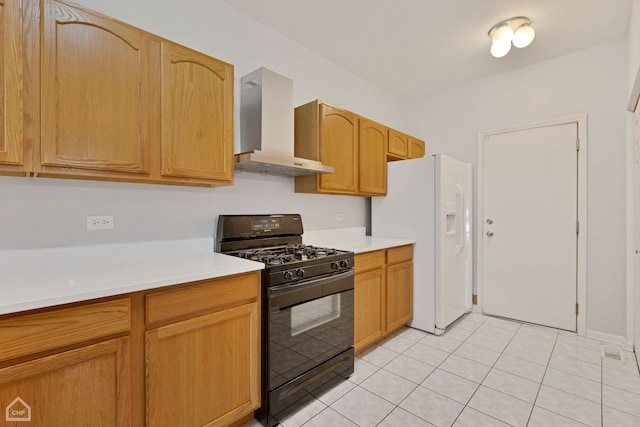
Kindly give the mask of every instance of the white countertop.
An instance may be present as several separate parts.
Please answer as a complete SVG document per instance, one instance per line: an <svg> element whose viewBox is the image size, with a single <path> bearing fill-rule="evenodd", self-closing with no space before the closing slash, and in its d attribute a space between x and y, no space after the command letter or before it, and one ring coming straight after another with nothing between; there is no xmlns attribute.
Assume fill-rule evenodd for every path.
<svg viewBox="0 0 640 427"><path fill-rule="evenodd" d="M104 245L0 251L0 314L5 314L145 290L178 284L260 270L264 268L264 264L213 252L213 238L168 241L144 242Z"/></svg>
<svg viewBox="0 0 640 427"><path fill-rule="evenodd" d="M338 249L352 251L357 254L367 252L412 244L416 243L415 240L404 239L380 236L369 236L365 235L366 230L363 226L354 228L319 230L304 231L303 239L303 243L319 246L323 246L332 247Z"/></svg>
<svg viewBox="0 0 640 427"><path fill-rule="evenodd" d="M146 290L195 281L226 276L264 269L264 264L213 252L213 238L202 238L167 241L140 242L101 245L13 250L0 250L0 315ZM306 231L303 236L303 243L329 247L361 253L416 243L412 240L377 236L366 236L364 227Z"/></svg>

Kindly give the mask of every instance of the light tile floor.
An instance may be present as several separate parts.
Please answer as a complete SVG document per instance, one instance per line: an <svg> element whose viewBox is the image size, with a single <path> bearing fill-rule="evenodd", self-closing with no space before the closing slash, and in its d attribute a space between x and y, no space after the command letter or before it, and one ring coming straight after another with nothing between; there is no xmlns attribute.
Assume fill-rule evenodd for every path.
<svg viewBox="0 0 640 427"><path fill-rule="evenodd" d="M388 427L437 426L475 427L492 426L602 426L609 427L640 426L640 377L633 353L623 351L616 346L562 331L487 316L471 312L458 321L440 337L410 328L404 329L357 358L354 373L348 380L327 391L318 391L305 407L291 416L279 421L283 427L311 426L381 426ZM603 349L609 353L620 350L623 360L602 357ZM244 427L259 425L253 420Z"/></svg>

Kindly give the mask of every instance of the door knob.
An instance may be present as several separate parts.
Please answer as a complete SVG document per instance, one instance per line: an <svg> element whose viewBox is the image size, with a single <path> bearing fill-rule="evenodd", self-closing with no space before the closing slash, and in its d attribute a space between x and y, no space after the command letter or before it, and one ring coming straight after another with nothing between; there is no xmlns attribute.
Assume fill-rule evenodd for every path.
<svg viewBox="0 0 640 427"><path fill-rule="evenodd" d="M636 249L635 252L636 254L640 254L640 249Z"/></svg>
<svg viewBox="0 0 640 427"><path fill-rule="evenodd" d="M485 234L489 237L491 237L495 234L491 231L489 231Z"/></svg>
<svg viewBox="0 0 640 427"><path fill-rule="evenodd" d="M489 218L489 219L486 220L486 223L490 225L493 224L493 220Z"/></svg>

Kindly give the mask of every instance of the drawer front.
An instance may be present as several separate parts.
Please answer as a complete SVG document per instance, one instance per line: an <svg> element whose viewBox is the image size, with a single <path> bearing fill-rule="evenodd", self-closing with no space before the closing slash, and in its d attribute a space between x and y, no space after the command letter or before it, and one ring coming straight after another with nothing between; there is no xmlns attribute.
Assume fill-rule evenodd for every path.
<svg viewBox="0 0 640 427"><path fill-rule="evenodd" d="M101 337L125 332L130 329L131 317L131 305L128 297L111 301L85 304L81 306L50 310L21 316L11 317L0 321L0 361L37 353Z"/></svg>
<svg viewBox="0 0 640 427"><path fill-rule="evenodd" d="M403 246L387 249L387 264L393 264L401 262L406 261L412 260L413 256L413 245L407 245Z"/></svg>
<svg viewBox="0 0 640 427"><path fill-rule="evenodd" d="M354 268L356 273L371 270L377 268L383 267L385 264L385 250L379 250L355 255L355 264Z"/></svg>
<svg viewBox="0 0 640 427"><path fill-rule="evenodd" d="M203 281L164 291L150 293L146 295L146 324L152 324L169 320L186 317L192 315L198 315L259 300L260 290L260 271L251 273Z"/></svg>

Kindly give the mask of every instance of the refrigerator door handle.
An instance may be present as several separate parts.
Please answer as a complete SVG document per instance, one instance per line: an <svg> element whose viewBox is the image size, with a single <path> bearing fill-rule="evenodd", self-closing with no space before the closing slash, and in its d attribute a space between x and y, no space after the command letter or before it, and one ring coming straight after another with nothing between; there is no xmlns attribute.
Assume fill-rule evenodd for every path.
<svg viewBox="0 0 640 427"><path fill-rule="evenodd" d="M464 217L465 210L464 205L465 197L463 188L458 184L456 184L457 189L456 193L456 197L457 213L456 212L457 220L456 254L459 254L463 251L465 242Z"/></svg>

